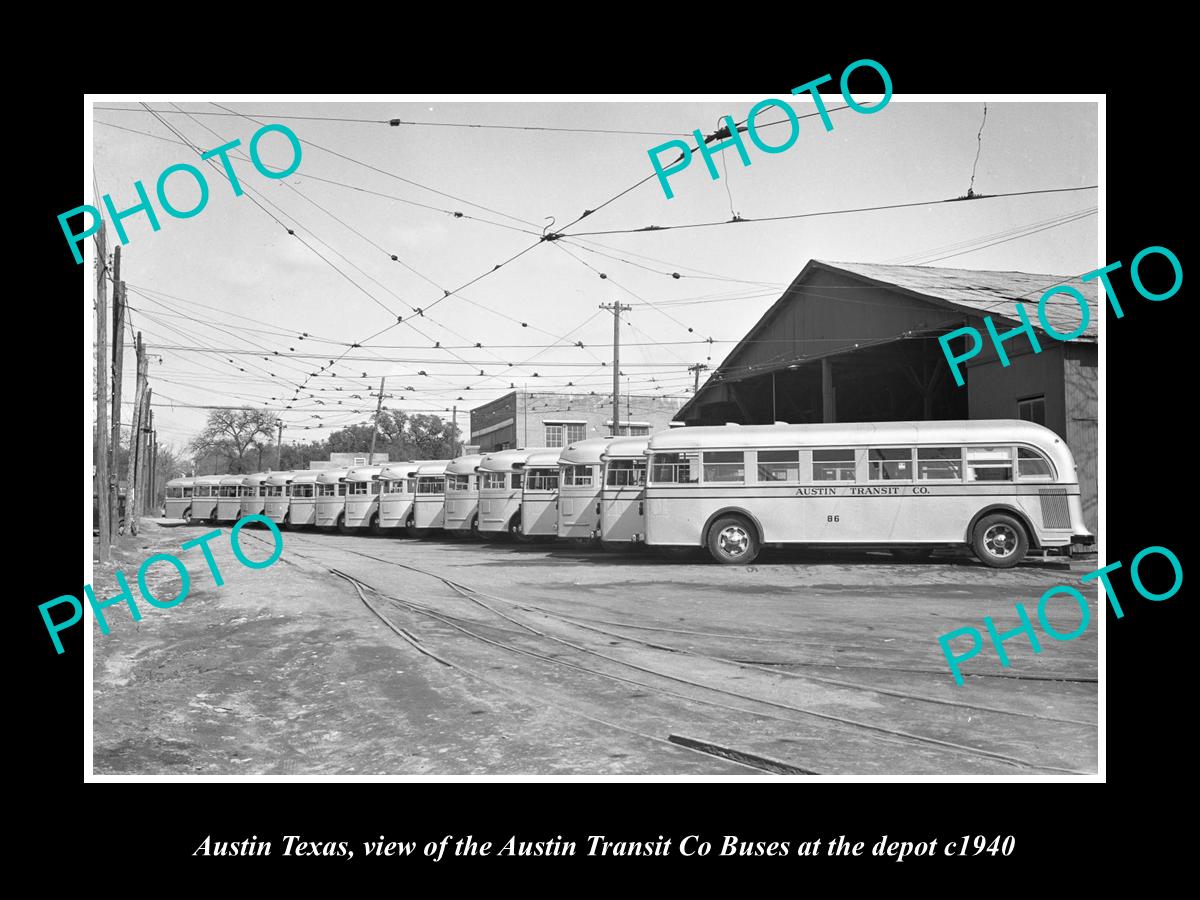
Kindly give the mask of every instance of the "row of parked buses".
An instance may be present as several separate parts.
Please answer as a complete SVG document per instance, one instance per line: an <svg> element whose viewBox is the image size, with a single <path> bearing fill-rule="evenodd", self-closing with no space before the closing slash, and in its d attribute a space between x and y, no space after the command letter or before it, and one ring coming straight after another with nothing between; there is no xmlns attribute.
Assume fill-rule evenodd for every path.
<svg viewBox="0 0 1200 900"><path fill-rule="evenodd" d="M924 559L934 548L966 544L987 565L1002 568L1017 565L1030 549L1064 551L1071 545L1095 542L1083 521L1078 478L1071 452L1053 431L1027 421L995 420L673 428L646 438L609 437L578 441L564 448L507 450L436 461L395 462L379 466L174 479L167 485L166 516L225 523L258 512L287 528L300 526L420 537L447 532L486 538L596 540L609 549L644 543L652 547L705 547L719 563L750 564L766 544L816 544L887 548L901 558Z"/></svg>

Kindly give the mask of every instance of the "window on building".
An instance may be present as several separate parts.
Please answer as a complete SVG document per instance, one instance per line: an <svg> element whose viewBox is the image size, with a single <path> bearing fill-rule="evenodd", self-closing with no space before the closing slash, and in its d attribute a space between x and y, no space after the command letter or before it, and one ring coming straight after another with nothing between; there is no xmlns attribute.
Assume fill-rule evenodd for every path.
<svg viewBox="0 0 1200 900"><path fill-rule="evenodd" d="M593 486L595 474L595 467L586 465L563 465L562 470L562 484L565 486L588 487Z"/></svg>
<svg viewBox="0 0 1200 900"><path fill-rule="evenodd" d="M759 451L757 455L758 482L795 482L799 480L799 451Z"/></svg>
<svg viewBox="0 0 1200 900"><path fill-rule="evenodd" d="M710 451L703 454L703 469L705 482L745 483L745 451Z"/></svg>
<svg viewBox="0 0 1200 900"><path fill-rule="evenodd" d="M855 464L854 451L851 447L842 449L813 450L813 481L855 481Z"/></svg>
<svg viewBox="0 0 1200 900"><path fill-rule="evenodd" d="M991 481L1013 481L1012 447L968 447L966 451L968 482Z"/></svg>
<svg viewBox="0 0 1200 900"><path fill-rule="evenodd" d="M1042 479L1049 480L1053 478L1053 470L1048 460L1041 454L1034 450L1021 447L1017 452L1019 476L1024 479Z"/></svg>
<svg viewBox="0 0 1200 900"><path fill-rule="evenodd" d="M1043 394L1034 397L1018 400L1017 404L1018 410L1018 419L1033 422L1040 425L1045 425L1046 421L1045 410L1045 398Z"/></svg>
<svg viewBox="0 0 1200 900"><path fill-rule="evenodd" d="M553 491L558 489L558 481L559 473L557 469L539 469L528 469L525 489L531 491Z"/></svg>
<svg viewBox="0 0 1200 900"><path fill-rule="evenodd" d="M353 465L357 466L368 465L368 460L364 457L354 457Z"/></svg>
<svg viewBox="0 0 1200 900"><path fill-rule="evenodd" d="M559 447L566 446L576 441L583 440L586 436L586 423L561 423L545 422L545 447Z"/></svg>
<svg viewBox="0 0 1200 900"><path fill-rule="evenodd" d="M649 426L643 425L631 425L626 427L622 426L622 433L631 436L648 436L650 432Z"/></svg>
<svg viewBox="0 0 1200 900"><path fill-rule="evenodd" d="M919 480L961 480L962 474L962 449L958 447L923 447L917 449L917 471Z"/></svg>
<svg viewBox="0 0 1200 900"><path fill-rule="evenodd" d="M616 487L639 486L645 484L646 466L645 460L612 460L607 463L607 485Z"/></svg>
<svg viewBox="0 0 1200 900"><path fill-rule="evenodd" d="M699 479L699 453L655 453L651 458L651 483L697 483Z"/></svg>

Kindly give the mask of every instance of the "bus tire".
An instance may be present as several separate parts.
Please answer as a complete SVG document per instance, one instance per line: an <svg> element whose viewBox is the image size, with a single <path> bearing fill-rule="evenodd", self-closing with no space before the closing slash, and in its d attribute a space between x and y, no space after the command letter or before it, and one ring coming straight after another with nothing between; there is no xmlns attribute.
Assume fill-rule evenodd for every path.
<svg viewBox="0 0 1200 900"><path fill-rule="evenodd" d="M516 541L520 543L529 543L533 540L531 536L523 534L520 529L520 520L519 515L510 520L508 531L510 536Z"/></svg>
<svg viewBox="0 0 1200 900"><path fill-rule="evenodd" d="M290 511L285 514L280 524L281 530L286 531L291 529Z"/></svg>
<svg viewBox="0 0 1200 900"><path fill-rule="evenodd" d="M382 536L383 530L380 524L380 518L378 512L372 516L368 527L369 533L373 536Z"/></svg>
<svg viewBox="0 0 1200 900"><path fill-rule="evenodd" d="M339 533L345 535L353 534L358 530L346 525L344 515L340 515L336 521L336 527Z"/></svg>
<svg viewBox="0 0 1200 900"><path fill-rule="evenodd" d="M1020 563L1025 556L1029 545L1028 537L1024 527L1015 517L1001 513L994 513L985 516L977 523L973 533L971 547L978 559L986 565L996 568L1011 568Z"/></svg>
<svg viewBox="0 0 1200 900"><path fill-rule="evenodd" d="M919 562L928 560L932 554L932 548L893 548L889 552L896 560L904 562Z"/></svg>
<svg viewBox="0 0 1200 900"><path fill-rule="evenodd" d="M723 516L713 523L708 532L708 548L713 559L722 564L743 565L752 563L757 557L761 546L754 526L741 516Z"/></svg>

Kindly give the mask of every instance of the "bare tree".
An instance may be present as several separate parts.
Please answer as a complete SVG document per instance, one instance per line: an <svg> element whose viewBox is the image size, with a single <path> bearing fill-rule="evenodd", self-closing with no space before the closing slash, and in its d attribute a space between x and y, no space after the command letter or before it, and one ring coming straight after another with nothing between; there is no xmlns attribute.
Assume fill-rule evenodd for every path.
<svg viewBox="0 0 1200 900"><path fill-rule="evenodd" d="M210 413L204 430L191 441L189 448L198 456L217 455L225 460L227 471L235 473L247 472L246 453L255 445L261 447L269 444L276 426L277 418L273 413L244 407L239 409L228 409L214 410Z"/></svg>

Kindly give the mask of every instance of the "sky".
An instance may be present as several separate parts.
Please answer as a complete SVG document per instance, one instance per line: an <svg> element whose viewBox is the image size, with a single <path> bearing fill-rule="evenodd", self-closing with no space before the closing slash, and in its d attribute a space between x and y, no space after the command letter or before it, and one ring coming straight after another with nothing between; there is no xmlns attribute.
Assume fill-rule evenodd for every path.
<svg viewBox="0 0 1200 900"><path fill-rule="evenodd" d="M621 234L587 233L777 216L962 197L972 185L975 194L1083 187L1099 183L1095 103L994 102L982 103L908 103L899 95L875 114L833 110L831 132L815 117L800 119L798 140L786 151L767 155L743 135L750 167L730 148L713 156L721 178L712 181L699 154L669 182L676 196L668 200L655 177L620 195L653 172L647 150L697 129L709 135L725 114L741 122L760 96L707 102L280 102L155 102L96 101L94 112L94 183L121 210L137 203L133 183L141 179L151 197L160 172L179 162L202 168L209 191L208 205L190 219L171 218L154 202L162 228L154 232L144 214L127 218L122 260L133 328L145 334L159 441L181 448L203 427L208 405L246 405L280 412L286 442L322 439L346 424L370 420L381 376L387 376L384 406L412 413L460 414L511 389L610 392L613 318L600 304L622 302L622 388L635 396L689 396L694 362L716 368L810 259L1007 270L1073 277L1105 263L1098 257L1096 189L838 215ZM261 124L285 123L303 143L299 167L287 178L269 179L239 157ZM229 157L246 192L240 197L197 154L238 138L242 146ZM286 136L269 132L257 147L265 166L282 171L294 158ZM197 184L182 172L166 182L170 203L186 211L200 198ZM127 330L122 422L131 421L135 365ZM762 130L763 141L781 143L790 131L786 124ZM513 128L452 127L417 123L524 126ZM797 115L812 113L812 105L791 97ZM758 122L780 121L780 110L766 109ZM565 231L558 241L541 241L545 229Z"/></svg>

